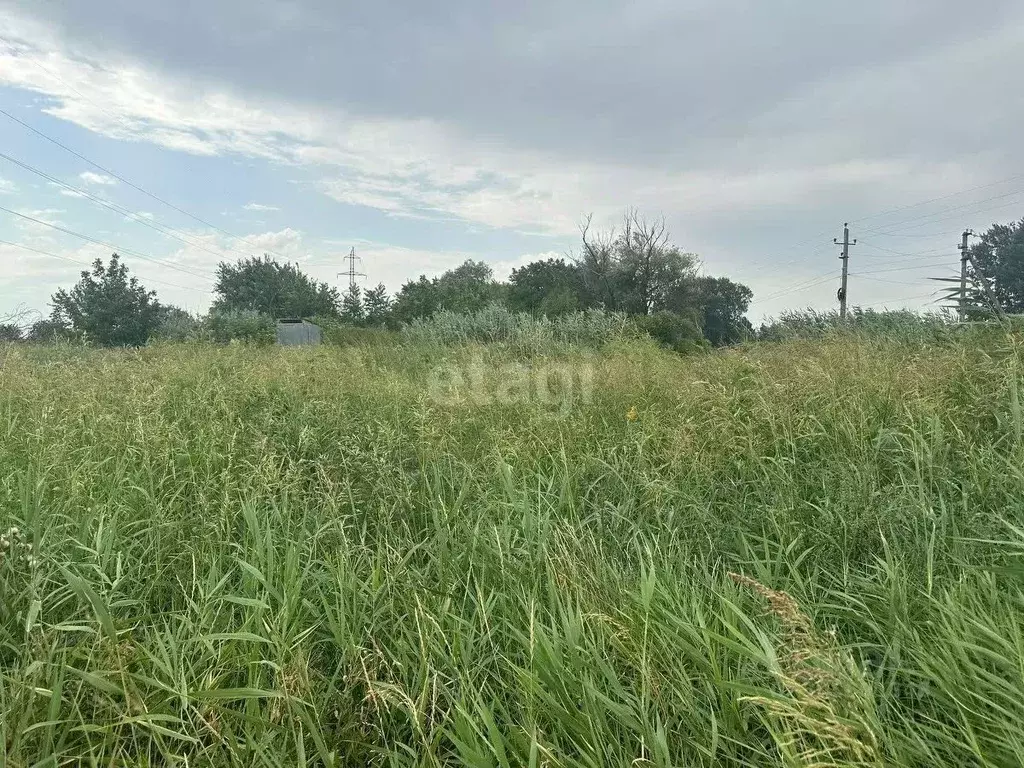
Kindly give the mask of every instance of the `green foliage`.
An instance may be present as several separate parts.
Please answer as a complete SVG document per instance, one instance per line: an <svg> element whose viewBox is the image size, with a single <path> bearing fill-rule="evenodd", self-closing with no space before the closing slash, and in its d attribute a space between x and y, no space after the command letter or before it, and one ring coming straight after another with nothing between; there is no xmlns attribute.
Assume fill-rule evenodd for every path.
<svg viewBox="0 0 1024 768"><path fill-rule="evenodd" d="M459 345L473 343L498 343L509 344L523 349L540 351L552 344L570 345L588 348L598 348L613 341L628 337L630 333L628 321L624 315L594 310L551 317L536 317L530 314L513 312L501 305L493 304L475 313L460 313L443 310L424 320L416 320L402 329L403 339L415 345Z"/></svg>
<svg viewBox="0 0 1024 768"><path fill-rule="evenodd" d="M745 316L754 294L748 287L725 278L697 277L694 281L692 306L696 306L701 318L700 324L704 337L714 346L724 346L753 338L753 327Z"/></svg>
<svg viewBox="0 0 1024 768"><path fill-rule="evenodd" d="M983 277L991 282L995 296L1003 312L1010 314L1024 314L1024 219L1008 225L995 224L981 236L981 240L971 247L971 255L982 271ZM990 312L989 306L980 293L974 297L974 312L987 316ZM972 265L968 269L972 281L978 278Z"/></svg>
<svg viewBox="0 0 1024 768"><path fill-rule="evenodd" d="M324 344L345 347L394 347L400 343L400 337L397 332L378 327L361 327L352 325L331 317L316 317L311 321L320 327Z"/></svg>
<svg viewBox="0 0 1024 768"><path fill-rule="evenodd" d="M494 280L492 270L486 263L468 260L458 267L432 279L422 276L417 280L407 282L396 296L393 307L394 320L399 323L407 323L417 319L427 318L443 310L459 313L470 313L477 312L494 303L501 303L505 297L505 286Z"/></svg>
<svg viewBox="0 0 1024 768"><path fill-rule="evenodd" d="M363 295L364 321L367 326L374 327L384 327L389 322L392 306L392 302L386 291L386 287L382 283L371 289L366 289Z"/></svg>
<svg viewBox="0 0 1024 768"><path fill-rule="evenodd" d="M664 221L649 221L634 210L625 215L622 229L618 232L605 233L594 237L589 234L589 224L583 228L583 249L577 264L583 279L586 306L596 306L633 315L646 315L665 310L683 312L680 296L685 295L696 276L697 259L694 254L684 253L670 243Z"/></svg>
<svg viewBox="0 0 1024 768"><path fill-rule="evenodd" d="M259 346L273 344L276 340L276 321L270 316L254 311L215 311L210 312L202 321L200 332L202 338L219 343L240 342Z"/></svg>
<svg viewBox="0 0 1024 768"><path fill-rule="evenodd" d="M212 310L216 312L256 312L275 319L288 318L306 318L318 315L337 315L340 299L338 291L326 283L318 283L300 271L297 265L281 264L266 255L262 258L243 259L234 264L221 263L218 267L215 289L217 297Z"/></svg>
<svg viewBox="0 0 1024 768"><path fill-rule="evenodd" d="M41 319L32 323L26 336L26 340L35 343L51 343L57 341L66 341L74 338L77 335L61 324L50 319Z"/></svg>
<svg viewBox="0 0 1024 768"><path fill-rule="evenodd" d="M638 328L656 341L662 346L673 351L684 353L703 349L706 343L700 329L694 321L674 313L666 311L659 311L650 315L638 317L634 320Z"/></svg>
<svg viewBox="0 0 1024 768"><path fill-rule="evenodd" d="M97 345L111 347L144 345L158 327L161 309L154 292L145 289L120 260L115 253L106 267L100 259L96 259L91 271L82 272L80 281L69 291L59 290L51 299L53 307L52 321L56 325L65 328Z"/></svg>
<svg viewBox="0 0 1024 768"><path fill-rule="evenodd" d="M23 340L25 335L23 329L19 325L12 323L2 323L0 326L0 342L19 342Z"/></svg>
<svg viewBox="0 0 1024 768"><path fill-rule="evenodd" d="M383 283L364 291L356 290L342 297L336 288L313 280L292 264L281 264L266 255L218 265L212 316L230 318L203 325L183 312L167 310L149 323L147 338L177 341L200 337L224 339L236 335L225 327L252 312L272 319L324 317L339 318L345 325L398 330L406 324L427 319L441 312L475 315L496 304L506 305L512 313L526 313L538 317L567 317L588 309L641 316L667 311L694 320L714 346L722 346L748 338L752 329L744 316L752 296L748 288L723 278L697 277L697 257L670 244L663 221L648 221L634 211L628 212L620 231L594 236L584 227L583 250L574 264L556 258L537 261L514 270L508 283L496 281L488 264L470 260L434 279L423 276L404 285L392 302ZM97 335L123 338L112 314L96 318L89 328L75 327L65 312L54 315L55 329L62 336L95 340ZM141 344L139 332L130 343ZM486 331L472 332L487 337Z"/></svg>
<svg viewBox="0 0 1024 768"><path fill-rule="evenodd" d="M343 322L353 325L358 325L363 323L365 319L365 311L363 306L361 290L357 287L354 287L346 291L342 299L342 304L340 316Z"/></svg>
<svg viewBox="0 0 1024 768"><path fill-rule="evenodd" d="M533 262L511 271L508 290L508 307L515 312L524 312L540 316L555 316L577 311L583 308L584 294L584 283L580 268L576 265L568 264L562 259L551 259Z"/></svg>
<svg viewBox="0 0 1024 768"><path fill-rule="evenodd" d="M201 320L182 308L171 305L163 305L160 309L157 326L151 337L162 341L179 342L194 340L201 334Z"/></svg>
<svg viewBox="0 0 1024 768"><path fill-rule="evenodd" d="M823 312L811 309L785 312L776 319L771 319L762 324L757 333L757 338L764 341L784 341L800 339L817 339L853 335L899 342L937 342L949 339L954 331L952 316L940 313L921 314L908 310L890 310L880 311L852 307L846 322L842 321L837 310Z"/></svg>
<svg viewBox="0 0 1024 768"><path fill-rule="evenodd" d="M1023 339L1004 333L986 343L913 344L851 334L685 357L626 342L586 356L546 352L527 361L490 347L483 362L497 369L590 366L591 388L561 412L542 400L437 402L424 385L437 365L464 368L480 349L284 349L175 344L132 350L14 348L0 374L0 595L0 752L5 765L200 766L780 766L1009 766L1024 763L1024 639L1020 603L1024 538Z"/></svg>
<svg viewBox="0 0 1024 768"><path fill-rule="evenodd" d="M587 225L583 230L583 249L576 266L580 286L578 301L581 306L599 306L642 317L665 313L693 320L712 345L721 347L752 337L752 328L745 316L753 296L750 288L725 278L702 277L697 275L698 260L694 254L684 253L671 244L663 222L646 220L635 211L626 213L621 232L592 236ZM658 319L638 322L670 349L680 345L689 347L690 321L675 320L666 315ZM541 274L535 290L540 291L546 275Z"/></svg>

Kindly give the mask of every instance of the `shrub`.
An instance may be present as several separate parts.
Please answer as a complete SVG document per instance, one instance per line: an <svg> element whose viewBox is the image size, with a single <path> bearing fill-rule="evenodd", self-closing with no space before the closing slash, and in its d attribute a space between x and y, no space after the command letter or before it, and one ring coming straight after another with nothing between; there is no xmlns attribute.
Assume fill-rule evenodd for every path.
<svg viewBox="0 0 1024 768"><path fill-rule="evenodd" d="M355 326L340 321L336 318L328 317L315 317L311 321L321 329L323 343L339 346L377 347L397 344L399 339L398 333L381 328L371 328Z"/></svg>
<svg viewBox="0 0 1024 768"><path fill-rule="evenodd" d="M201 335L202 324L198 318L179 308L170 306L162 306L157 327L151 336L151 340L178 342L193 340Z"/></svg>
<svg viewBox="0 0 1024 768"><path fill-rule="evenodd" d="M200 334L202 337L215 342L224 343L235 341L259 345L274 344L276 337L276 325L274 320L268 316L254 311L223 311L209 313L202 322Z"/></svg>
<svg viewBox="0 0 1024 768"><path fill-rule="evenodd" d="M648 316L637 317L634 321L639 329L648 335L664 347L680 353L696 351L707 347L708 343L704 338L700 329L693 320L668 311L661 311Z"/></svg>
<svg viewBox="0 0 1024 768"><path fill-rule="evenodd" d="M61 324L50 319L41 319L30 326L26 339L28 341L38 343L51 343L65 341L72 341L78 339L79 335L69 329Z"/></svg>

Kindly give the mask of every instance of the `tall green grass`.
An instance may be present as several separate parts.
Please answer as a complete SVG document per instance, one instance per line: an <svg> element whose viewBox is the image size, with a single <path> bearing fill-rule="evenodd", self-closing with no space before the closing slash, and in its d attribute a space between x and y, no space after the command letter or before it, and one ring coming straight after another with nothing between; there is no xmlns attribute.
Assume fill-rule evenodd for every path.
<svg viewBox="0 0 1024 768"><path fill-rule="evenodd" d="M821 339L839 336L854 336L917 343L940 342L954 337L957 331L955 316L947 311L935 312L922 314L908 310L877 310L853 307L845 321L841 319L838 310L820 311L810 309L783 312L779 317L770 319L760 326L757 336L762 341L790 341L800 339Z"/></svg>
<svg viewBox="0 0 1024 768"><path fill-rule="evenodd" d="M494 304L476 312L464 313L443 310L428 318L415 319L401 330L403 338L414 345L460 345L474 343L500 343L519 350L534 354L541 354L556 347L600 348L610 342L643 337L643 331L636 327L626 315L593 309L551 317L537 317L527 313L514 312L499 304Z"/></svg>
<svg viewBox="0 0 1024 768"><path fill-rule="evenodd" d="M201 766L379 765L383 766L1016 765L1024 761L1024 457L1020 339L912 345L850 337L767 345L686 358L624 341L589 357L566 352L561 364L592 367L590 393L565 409L544 401L433 401L426 392L439 352L406 347L290 349L180 345L129 352L15 347L0 374L0 533L9 530L0 568L0 744L6 765ZM453 347L442 363L501 365L504 351Z"/></svg>

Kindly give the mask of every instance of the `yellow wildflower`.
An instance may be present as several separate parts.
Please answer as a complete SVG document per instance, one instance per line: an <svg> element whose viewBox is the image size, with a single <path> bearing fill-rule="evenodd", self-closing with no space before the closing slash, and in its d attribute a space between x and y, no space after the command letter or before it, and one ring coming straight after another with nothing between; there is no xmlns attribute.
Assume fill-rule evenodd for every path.
<svg viewBox="0 0 1024 768"><path fill-rule="evenodd" d="M631 406L626 415L627 421L631 422L635 422L639 417L639 415L636 406Z"/></svg>

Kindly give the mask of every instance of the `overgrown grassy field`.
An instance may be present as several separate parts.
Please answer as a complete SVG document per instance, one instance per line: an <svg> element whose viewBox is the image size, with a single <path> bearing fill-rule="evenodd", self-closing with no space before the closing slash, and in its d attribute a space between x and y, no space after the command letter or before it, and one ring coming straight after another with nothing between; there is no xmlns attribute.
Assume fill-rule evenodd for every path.
<svg viewBox="0 0 1024 768"><path fill-rule="evenodd" d="M502 347L399 347L292 350L180 345L125 352L12 348L0 373L0 534L7 529L0 572L0 741L4 765L211 766L379 765L383 766L1016 765L1024 762L1024 430L1020 338L969 333L959 340L903 342L839 337L680 357L638 342L612 344L599 353L520 358ZM478 393L450 391L460 378Z"/></svg>

